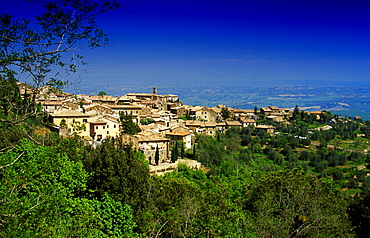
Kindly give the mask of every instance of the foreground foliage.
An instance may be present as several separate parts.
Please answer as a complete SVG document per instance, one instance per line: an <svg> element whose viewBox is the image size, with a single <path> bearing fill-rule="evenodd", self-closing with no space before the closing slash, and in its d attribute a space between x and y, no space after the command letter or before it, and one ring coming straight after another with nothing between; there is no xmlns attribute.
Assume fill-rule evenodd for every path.
<svg viewBox="0 0 370 238"><path fill-rule="evenodd" d="M278 237L338 237L365 236L369 206L368 197L364 195L353 198L338 190L337 184L324 177L319 178L308 170L283 168L287 156L282 154L284 162L279 166L265 154L263 148L257 146L257 137L243 140L250 141L248 147L241 146L243 139L235 138L235 132L229 131L225 135L214 138L199 135L196 153L194 157L209 164L209 172L195 171L185 166L180 166L177 172L169 173L162 177L150 176L148 166L141 153L121 144L119 140L107 140L95 148L87 145L79 138L62 139L52 136L34 137L34 141L23 139L13 141L13 147L4 147L0 157L1 183L1 214L0 235L7 237L23 236L74 237L78 236L97 237ZM38 144L38 140L43 140L44 145Z"/></svg>
<svg viewBox="0 0 370 238"><path fill-rule="evenodd" d="M130 234L135 225L132 219L132 212L131 208L116 202L106 194L99 199L94 197L87 190L87 181L89 176L81 163L72 161L56 147L50 147L38 146L24 138L18 145L0 156L0 168L1 172L0 183L0 215L1 219L0 228L0 234L4 237L40 237L44 236L53 237L87 236L92 237L105 237L114 234Z"/></svg>

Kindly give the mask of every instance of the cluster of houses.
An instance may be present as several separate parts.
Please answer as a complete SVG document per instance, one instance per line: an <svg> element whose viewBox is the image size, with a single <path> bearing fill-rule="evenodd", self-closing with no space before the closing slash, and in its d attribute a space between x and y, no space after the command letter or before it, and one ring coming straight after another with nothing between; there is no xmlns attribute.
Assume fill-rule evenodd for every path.
<svg viewBox="0 0 370 238"><path fill-rule="evenodd" d="M100 96L78 95L73 95L65 93L39 93L36 101L42 105L44 111L48 113L50 121L59 132L66 135L76 134L93 143L98 143L108 137L115 137L121 134L121 123L119 114L124 113L130 115L135 123L140 127L141 131L129 139L132 144L142 151L150 163L154 164L155 152L159 150L160 159L159 164L169 161L170 155L170 148L178 141L182 141L186 149L192 149L195 137L193 133L202 133L213 136L220 132L233 127L245 127L252 126L259 130L263 130L270 134L274 133L274 127L270 125L257 125L257 115L256 110L247 110L227 108L231 115L226 121L221 112L226 108L225 104L214 107L193 106L185 105L179 100L178 96L173 94L161 95L157 94L157 90L155 86L152 93L130 93L120 97L105 95ZM258 112L275 121L283 121L292 116L292 110L270 106L262 109ZM27 85L19 83L21 93L27 90Z"/></svg>

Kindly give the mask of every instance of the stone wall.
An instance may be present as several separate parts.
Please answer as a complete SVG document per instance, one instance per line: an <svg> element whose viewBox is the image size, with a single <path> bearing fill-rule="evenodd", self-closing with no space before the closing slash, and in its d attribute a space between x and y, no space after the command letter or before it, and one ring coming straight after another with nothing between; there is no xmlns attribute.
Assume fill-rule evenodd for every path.
<svg viewBox="0 0 370 238"><path fill-rule="evenodd" d="M151 175L158 175L160 176L164 174L169 172L173 172L178 170L178 165L180 164L184 164L193 169L198 170L201 168L201 163L195 160L185 159L180 159L173 163L165 163L155 166L150 166L150 171L149 171Z"/></svg>

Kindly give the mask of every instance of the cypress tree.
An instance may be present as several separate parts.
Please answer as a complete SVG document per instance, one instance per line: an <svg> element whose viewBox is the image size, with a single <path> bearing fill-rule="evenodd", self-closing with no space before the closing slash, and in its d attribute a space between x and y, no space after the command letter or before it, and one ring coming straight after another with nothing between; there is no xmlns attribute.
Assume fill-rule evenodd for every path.
<svg viewBox="0 0 370 238"><path fill-rule="evenodd" d="M176 141L174 148L173 146L171 157L171 161L174 162L178 159L178 142Z"/></svg>
<svg viewBox="0 0 370 238"><path fill-rule="evenodd" d="M158 165L159 163L159 149L157 144L155 155L155 164Z"/></svg>
<svg viewBox="0 0 370 238"><path fill-rule="evenodd" d="M185 147L183 142L181 145L181 158L184 159L185 155Z"/></svg>
<svg viewBox="0 0 370 238"><path fill-rule="evenodd" d="M137 124L133 121L133 118L131 114L130 115L126 112L127 113L121 112L120 115L120 120L122 124L122 133L126 134L133 135L141 131L141 130Z"/></svg>
<svg viewBox="0 0 370 238"><path fill-rule="evenodd" d="M194 142L193 149L193 157L195 160L196 156L196 145Z"/></svg>
<svg viewBox="0 0 370 238"><path fill-rule="evenodd" d="M254 109L254 114L257 115L258 113L258 109L256 105Z"/></svg>

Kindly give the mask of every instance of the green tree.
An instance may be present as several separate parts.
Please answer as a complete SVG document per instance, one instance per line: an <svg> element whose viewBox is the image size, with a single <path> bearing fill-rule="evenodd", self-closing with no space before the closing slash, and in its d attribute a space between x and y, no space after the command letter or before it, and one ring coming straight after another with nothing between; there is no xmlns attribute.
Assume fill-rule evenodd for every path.
<svg viewBox="0 0 370 238"><path fill-rule="evenodd" d="M258 110L257 106L255 106L254 109L254 114L257 115L259 111Z"/></svg>
<svg viewBox="0 0 370 238"><path fill-rule="evenodd" d="M100 96L104 96L108 94L104 91L99 91L97 95Z"/></svg>
<svg viewBox="0 0 370 238"><path fill-rule="evenodd" d="M78 65L86 63L82 61L83 57L74 53L75 48L81 41L86 40L89 47L93 48L105 45L107 42L106 34L96 25L96 17L100 14L110 11L119 7L119 4L113 1L83 1L73 0L47 1L38 0L30 2L33 4L40 4L44 7L44 11L32 19L17 19L9 14L0 14L0 65L1 81L12 83L5 85L0 83L1 91L14 83L16 74L25 74L25 77L30 77L33 81L33 85L31 99L31 103L26 103L28 97L24 98L23 108L29 109L26 115L33 116L37 113L36 106L33 102L37 94L42 86L61 87L68 83L64 80L69 74L77 71ZM10 117L7 121L15 122L19 122ZM11 94L7 94L5 99L13 96ZM70 57L65 57L69 54Z"/></svg>
<svg viewBox="0 0 370 238"><path fill-rule="evenodd" d="M179 156L179 148L178 148L179 146L177 140L176 142L172 149L171 157L171 161L173 162L177 161L177 160Z"/></svg>
<svg viewBox="0 0 370 238"><path fill-rule="evenodd" d="M150 190L149 173L148 165L144 155L140 151L136 151L129 147L120 147L119 138L114 141L111 139L107 139L99 146L95 148L88 146L83 147L83 151L76 151L87 172L92 174L92 177L89 179L88 188L95 191L96 197L101 198L106 193L117 202L128 205L132 208L134 216L134 220L137 225L137 229L145 229L145 215L151 206L151 202L149 194Z"/></svg>
<svg viewBox="0 0 370 238"><path fill-rule="evenodd" d="M59 125L61 128L67 128L68 126L65 119L62 119Z"/></svg>
<svg viewBox="0 0 370 238"><path fill-rule="evenodd" d="M166 174L164 178L160 177L154 179L155 188L152 190L154 191L153 198L157 212L153 213L154 218L154 222L151 227L150 232L150 237L198 237L199 228L197 225L197 215L199 215L199 211L202 204L202 191L194 184L185 179L177 178L177 174Z"/></svg>
<svg viewBox="0 0 370 238"><path fill-rule="evenodd" d="M230 118L231 114L231 113L227 107L225 107L227 106L223 107L221 111L221 115L224 121L225 120L226 120Z"/></svg>
<svg viewBox="0 0 370 238"><path fill-rule="evenodd" d="M155 155L155 164L158 165L159 163L160 158L159 157L159 149L157 144Z"/></svg>
<svg viewBox="0 0 370 238"><path fill-rule="evenodd" d="M131 207L127 205L123 205L119 202L114 201L113 199L106 194L104 194L101 200L103 201L97 203L97 212L101 215L102 219L102 231L109 237L131 237L138 236L133 231L136 226L135 222L133 220L133 216Z"/></svg>
<svg viewBox="0 0 370 238"><path fill-rule="evenodd" d="M300 120L301 120L301 116L298 105L296 105L293 111L293 119L297 121Z"/></svg>
<svg viewBox="0 0 370 238"><path fill-rule="evenodd" d="M127 113L128 112L121 112L120 115L120 120L122 124L122 133L125 134L133 135L141 131L141 130L137 124L133 121L133 119L132 115Z"/></svg>
<svg viewBox="0 0 370 238"><path fill-rule="evenodd" d="M329 182L321 180L297 169L263 174L253 189L250 202L255 216L255 229L258 235L263 237L349 237L353 236L349 222L346 215L347 201L339 191L332 188L332 186Z"/></svg>
<svg viewBox="0 0 370 238"><path fill-rule="evenodd" d="M348 210L349 217L355 230L357 235L359 238L363 238L368 237L370 230L370 196L368 195L364 197L358 197L360 196L355 197L354 200L350 206Z"/></svg>
<svg viewBox="0 0 370 238"><path fill-rule="evenodd" d="M35 111L35 104L29 100L29 95L23 95L25 99L22 99L18 86L15 79L14 75L2 75L1 70L0 73L0 127L7 126L10 124L15 125L20 124L24 122L30 117L34 115Z"/></svg>
<svg viewBox="0 0 370 238"><path fill-rule="evenodd" d="M75 236L98 236L102 234L99 225L101 220L100 216L96 211L94 201L75 196L86 191L86 183L89 175L83 169L81 163L70 161L57 147L45 147L37 145L28 140L24 139L17 146L3 154L0 155L0 195L1 199L0 208L1 226L0 235L4 237L40 237L42 236L53 237L61 236L66 238L72 234Z"/></svg>
<svg viewBox="0 0 370 238"><path fill-rule="evenodd" d="M82 131L86 130L86 123L82 123L79 121L75 121L71 123L71 127L73 128L73 133L74 135L78 135L78 134L82 133ZM64 121L61 121L61 125L62 123Z"/></svg>
<svg viewBox="0 0 370 238"><path fill-rule="evenodd" d="M182 142L182 140L180 144L179 142L180 146L180 155L181 159L184 159L185 157L185 143Z"/></svg>
<svg viewBox="0 0 370 238"><path fill-rule="evenodd" d="M197 153L196 149L196 145L194 142L193 149L193 158L196 159Z"/></svg>

